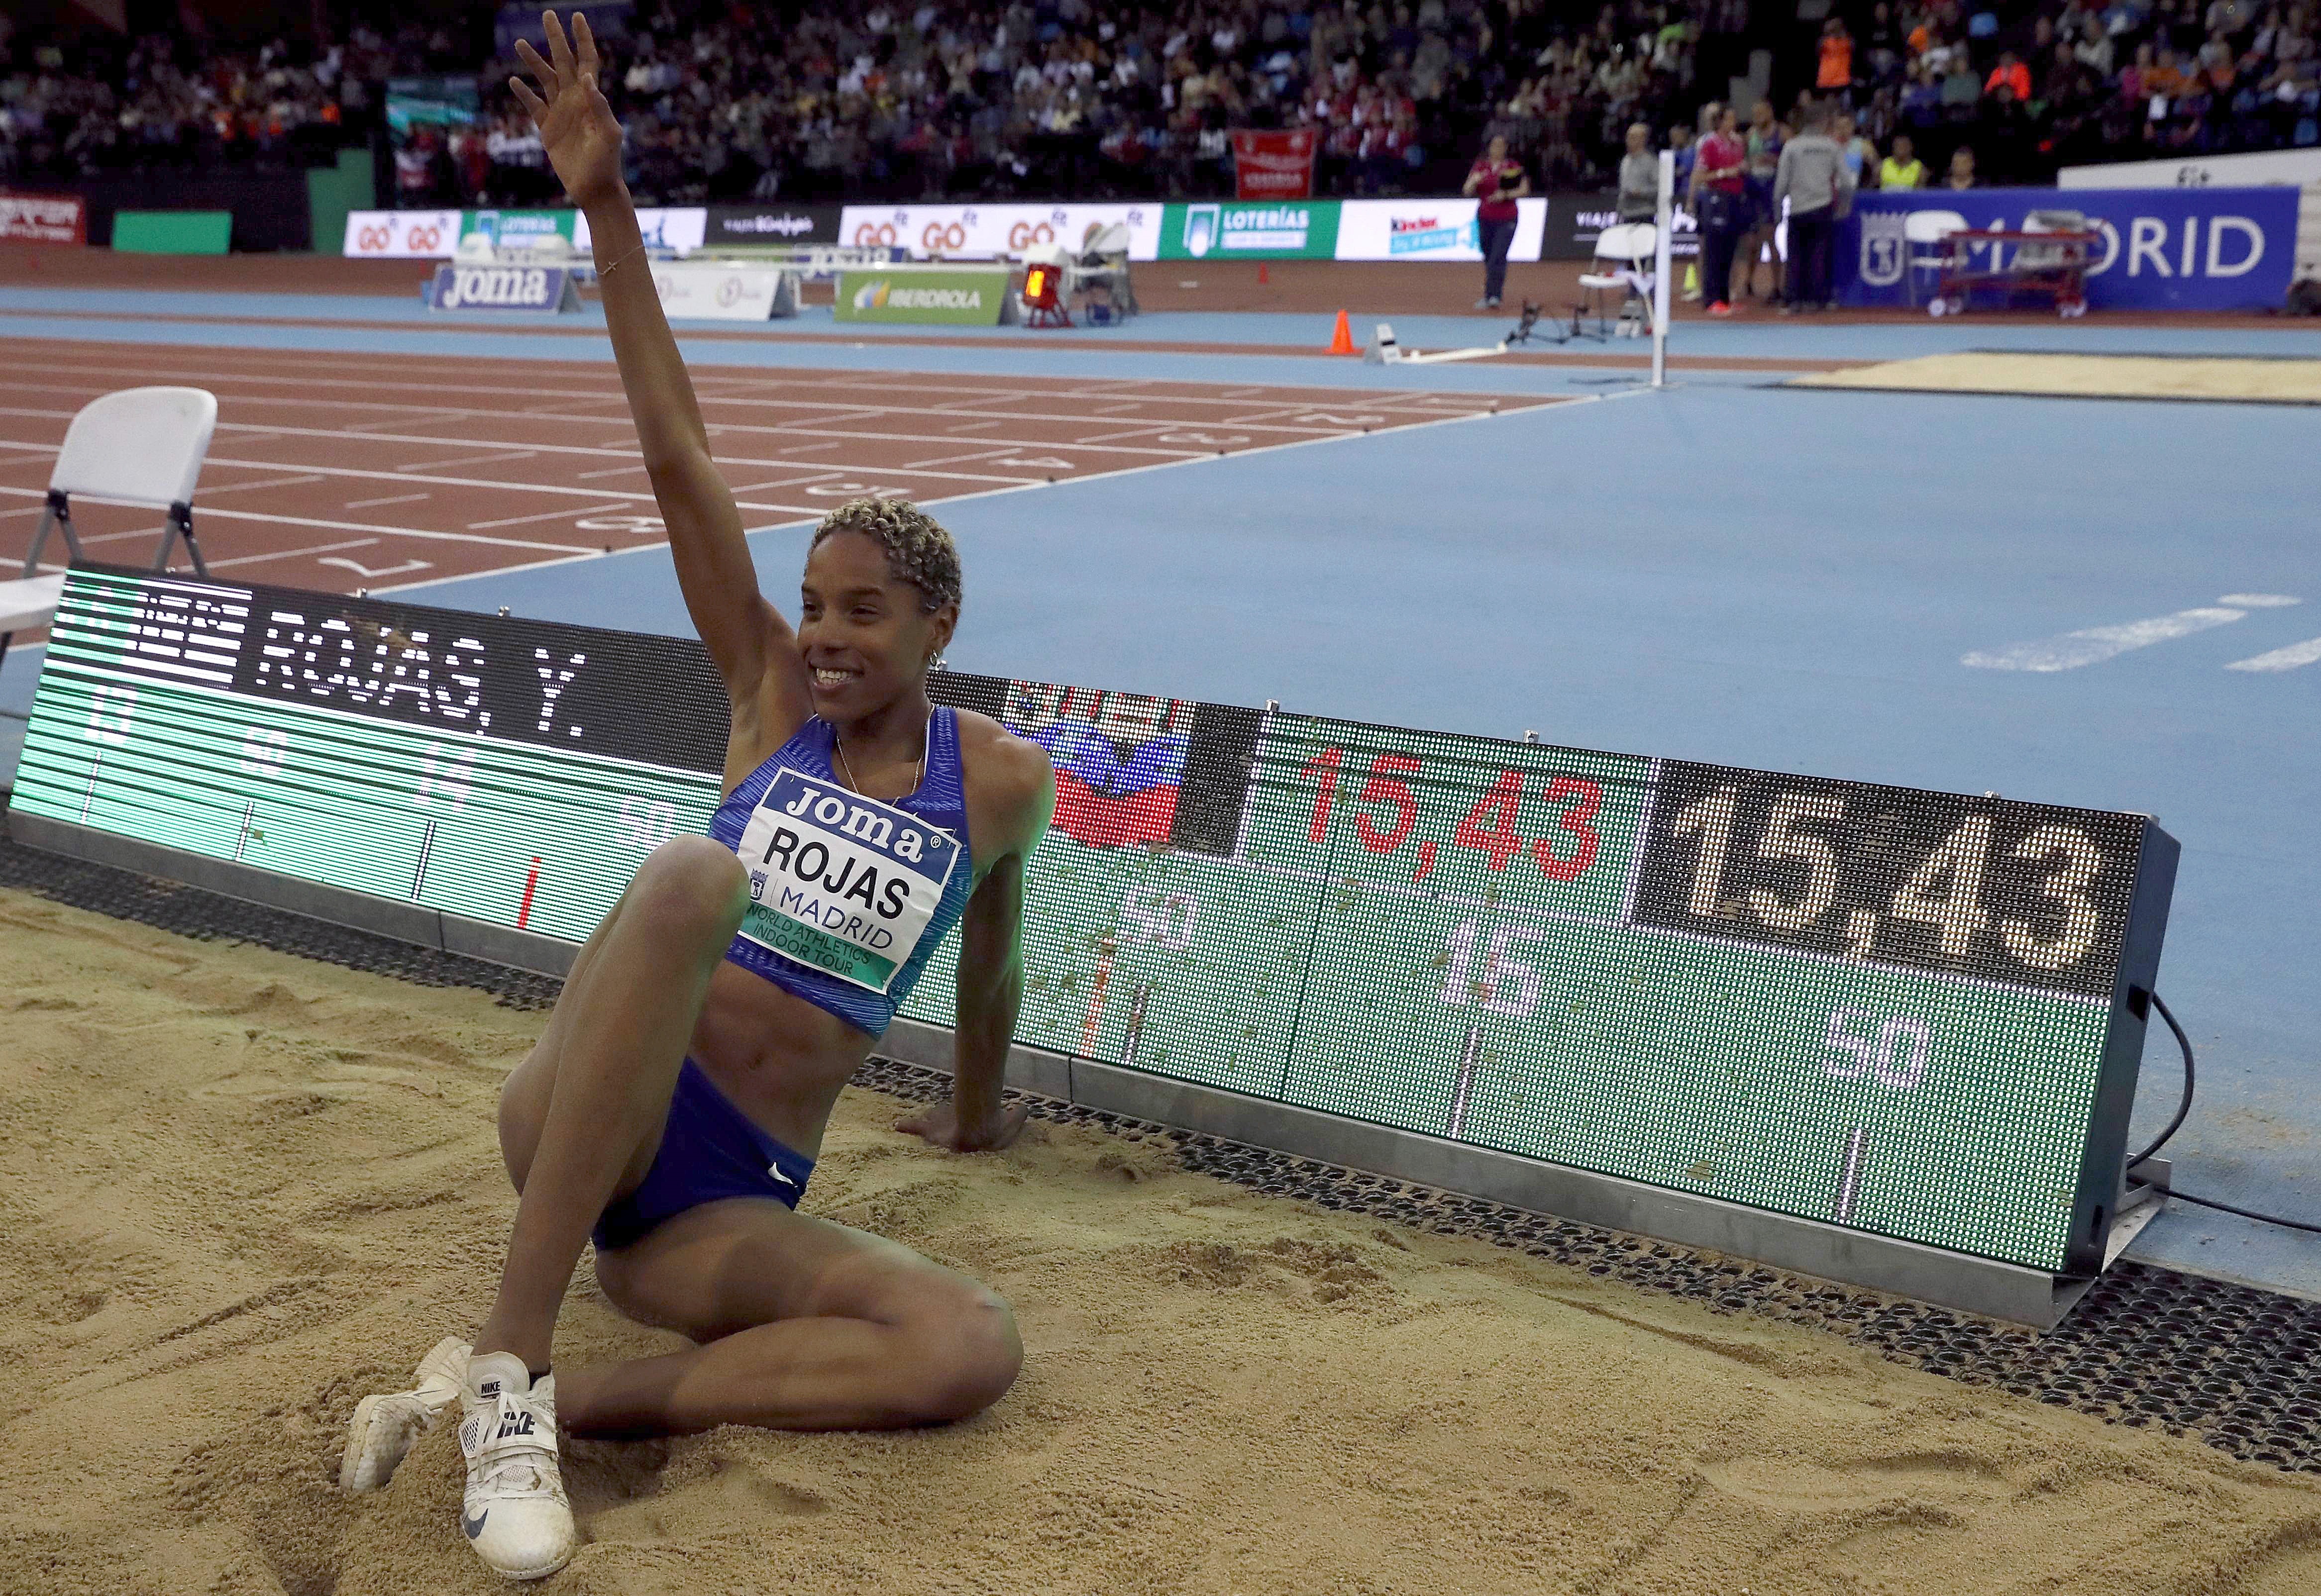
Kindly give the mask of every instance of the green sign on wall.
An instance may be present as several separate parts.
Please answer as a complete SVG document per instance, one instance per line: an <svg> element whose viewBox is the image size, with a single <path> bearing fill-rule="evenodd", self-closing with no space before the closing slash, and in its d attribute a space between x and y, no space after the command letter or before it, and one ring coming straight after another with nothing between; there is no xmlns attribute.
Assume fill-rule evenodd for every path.
<svg viewBox="0 0 2321 1596"><path fill-rule="evenodd" d="M1335 258L1340 203L1333 201L1297 201L1171 203L1165 207L1157 258L1166 260L1218 258L1240 259Z"/></svg>
<svg viewBox="0 0 2321 1596"><path fill-rule="evenodd" d="M120 252L188 255L223 255L229 252L232 218L229 211L121 211L114 213L111 248Z"/></svg>
<svg viewBox="0 0 2321 1596"><path fill-rule="evenodd" d="M2053 1271L2100 1268L2177 847L2145 817L1506 741L945 672L930 684L937 700L988 712L1046 749L1057 774L1055 824L1027 869L1023 1043L1179 1080L1794 1217ZM578 942L661 840L702 830L717 802L725 703L698 643L398 603L80 567L69 576L38 688L13 802L25 812ZM937 1025L953 1020L957 939L945 943L902 1012Z"/></svg>
<svg viewBox="0 0 2321 1596"><path fill-rule="evenodd" d="M844 270L840 274L834 302L836 319L842 322L998 325L1011 295L1012 270L1004 264L991 267L886 267Z"/></svg>

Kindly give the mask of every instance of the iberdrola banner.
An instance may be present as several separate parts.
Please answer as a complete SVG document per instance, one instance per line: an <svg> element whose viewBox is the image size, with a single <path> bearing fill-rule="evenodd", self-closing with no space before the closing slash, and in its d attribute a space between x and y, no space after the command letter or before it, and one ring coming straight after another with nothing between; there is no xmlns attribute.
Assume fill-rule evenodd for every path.
<svg viewBox="0 0 2321 1596"><path fill-rule="evenodd" d="M1010 267L1003 262L993 267L894 266L843 270L839 276L834 305L836 320L843 322L995 325L1013 318L1007 308L1012 299Z"/></svg>

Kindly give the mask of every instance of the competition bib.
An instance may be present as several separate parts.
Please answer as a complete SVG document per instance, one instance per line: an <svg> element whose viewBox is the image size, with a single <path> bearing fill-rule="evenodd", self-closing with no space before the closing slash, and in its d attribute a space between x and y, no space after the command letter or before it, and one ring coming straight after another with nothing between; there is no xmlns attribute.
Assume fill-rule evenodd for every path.
<svg viewBox="0 0 2321 1596"><path fill-rule="evenodd" d="M900 809L787 768L779 771L751 813L735 851L749 872L751 900L738 933L751 942L852 984L883 994L912 956L934 914L960 854L959 840Z"/></svg>

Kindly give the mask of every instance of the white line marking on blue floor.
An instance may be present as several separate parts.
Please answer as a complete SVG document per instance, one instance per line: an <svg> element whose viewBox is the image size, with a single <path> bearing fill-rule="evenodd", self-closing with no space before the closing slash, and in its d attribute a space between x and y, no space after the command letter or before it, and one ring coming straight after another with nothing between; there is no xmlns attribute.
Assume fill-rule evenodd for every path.
<svg viewBox="0 0 2321 1596"><path fill-rule="evenodd" d="M1640 386L1626 393L1572 395L1515 411L1470 412L1399 425L1389 435L1403 436L1460 424L1583 411L1590 405L1644 395L1652 390ZM1103 483L1150 473L1210 465L1221 460L1245 461L1256 457L1355 440L1362 434L1337 434L1259 445L1224 455L1200 454L1128 467L1074 482ZM405 594L448 583L505 576L605 557L589 550L577 552L467 575L427 579L373 590L373 597ZM973 491L924 501L949 505L969 501L1050 489L1061 485L1040 481ZM803 527L806 522L785 521L745 528L745 536ZM615 549L613 557L666 549L666 543L658 542Z"/></svg>
<svg viewBox="0 0 2321 1596"><path fill-rule="evenodd" d="M2316 638L2230 664L2225 668L2237 671L2260 673L2287 671L2321 661L2321 638Z"/></svg>
<svg viewBox="0 0 2321 1596"><path fill-rule="evenodd" d="M1961 659L1969 667L2047 673L2065 671L2099 663L2124 653L2244 620L2250 605L2276 608L2302 602L2287 594L2227 595L2220 606L2196 607L2157 617L2083 630L1991 651L1971 651Z"/></svg>

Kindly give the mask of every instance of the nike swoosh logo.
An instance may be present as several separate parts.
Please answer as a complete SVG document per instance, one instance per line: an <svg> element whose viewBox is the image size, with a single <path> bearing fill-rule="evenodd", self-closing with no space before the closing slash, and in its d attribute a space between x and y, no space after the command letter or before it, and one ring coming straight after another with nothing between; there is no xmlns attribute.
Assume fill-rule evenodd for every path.
<svg viewBox="0 0 2321 1596"><path fill-rule="evenodd" d="M796 1180L789 1176L778 1165L769 1165L769 1177L794 1187L797 1185Z"/></svg>
<svg viewBox="0 0 2321 1596"><path fill-rule="evenodd" d="M479 1537L484 1528L488 1512L487 1509L470 1519L463 1511L461 1520L462 1528L469 1539L473 1540Z"/></svg>

